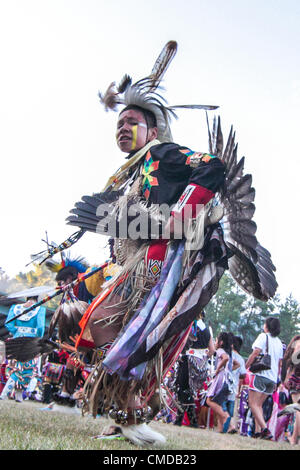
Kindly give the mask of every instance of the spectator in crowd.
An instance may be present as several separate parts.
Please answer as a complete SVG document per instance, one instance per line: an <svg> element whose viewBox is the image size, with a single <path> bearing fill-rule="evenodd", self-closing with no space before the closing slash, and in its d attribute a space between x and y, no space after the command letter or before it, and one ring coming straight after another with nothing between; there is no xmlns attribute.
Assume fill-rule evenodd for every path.
<svg viewBox="0 0 300 470"><path fill-rule="evenodd" d="M206 403L213 411L216 414L218 423L218 431L223 433L223 428L225 423L230 416L228 412L223 410L222 406L223 402L227 400L229 395L231 392L230 373L233 364L232 357L231 337L229 333L223 332L219 334L216 343L216 367L215 374L207 392L206 399ZM231 432L234 427L230 427L227 431Z"/></svg>
<svg viewBox="0 0 300 470"><path fill-rule="evenodd" d="M6 373L7 361L3 361L5 360L1 361L0 370L0 395L5 385L7 380Z"/></svg>
<svg viewBox="0 0 300 470"><path fill-rule="evenodd" d="M228 432L233 433L237 432L236 427L236 421L234 418L235 414L235 410L237 410L238 398L241 388L242 382L246 375L245 361L239 353L243 342L242 338L232 335L232 358L235 362L236 368L234 365L232 370L233 388L233 392L229 395L227 400L223 404L223 410L228 412L230 416L227 420L223 428L223 432L227 432L229 427L230 421L230 417L232 420L232 429Z"/></svg>
<svg viewBox="0 0 300 470"><path fill-rule="evenodd" d="M246 368L245 361L241 355L240 356L240 351L243 344L243 342L242 338L238 336L234 336L233 339L233 357L240 365L238 368L233 370L233 375L236 388L236 395L240 395L241 387L246 376Z"/></svg>
<svg viewBox="0 0 300 470"><path fill-rule="evenodd" d="M293 403L297 403L300 404L300 335L295 335L292 339L289 344L284 355L282 371L281 378L289 392ZM300 434L300 411L295 411L295 417L294 426L292 434L287 438L292 445L297 445Z"/></svg>
<svg viewBox="0 0 300 470"><path fill-rule="evenodd" d="M255 432L252 437L265 439L269 440L273 438L272 434L266 424L263 413L263 404L268 396L273 394L277 386L280 372L283 355L283 347L282 343L278 337L280 333L280 323L278 319L273 317L268 317L265 322L262 334L261 332L252 345L253 350L246 363L247 370L255 360L261 353L265 354L267 350L271 358L271 369L265 370L255 373L250 373L249 390L249 405L255 421Z"/></svg>

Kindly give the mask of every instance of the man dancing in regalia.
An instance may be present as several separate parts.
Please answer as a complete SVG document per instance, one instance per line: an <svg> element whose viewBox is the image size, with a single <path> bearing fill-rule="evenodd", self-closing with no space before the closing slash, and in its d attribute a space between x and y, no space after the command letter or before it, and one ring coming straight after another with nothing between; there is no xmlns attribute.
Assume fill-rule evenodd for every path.
<svg viewBox="0 0 300 470"><path fill-rule="evenodd" d="M238 161L235 135L232 129L224 147L220 119L214 119L212 131L208 128L209 144L208 152L197 152L173 142L170 126L171 118L176 117L175 108L185 108L211 110L216 106L196 105L169 106L159 93L161 80L177 49L177 43L170 40L162 50L149 76L134 83L126 74L117 88L113 82L100 98L106 109L117 110L119 105L123 106L118 116L116 138L119 149L127 154L125 163L109 179L102 192L87 196L75 204L67 221L80 229L74 240L87 231L103 234L110 237L111 257L114 264L114 276L103 284L101 291L88 307L79 323L80 331L76 339L76 347L79 352L92 351L96 360L84 388L84 410L96 416L99 411L108 415L127 438L136 445L162 445L165 441L165 437L156 432L147 424L157 412L157 395L163 400L160 386L166 373L178 358L188 338L193 322L217 291L220 279L226 269L246 292L265 302L276 293L277 284L274 274L275 269L268 251L259 244L256 238L256 225L252 219L255 209L251 174L243 175L244 157Z"/></svg>
<svg viewBox="0 0 300 470"><path fill-rule="evenodd" d="M131 78L126 75L117 88L114 82L100 98L106 109L117 110L118 105L124 105L118 117L116 136L118 147L127 154L126 162L108 181L102 192L84 197L76 205L67 221L85 231L92 231L110 236L113 241L113 257L119 272L103 286L103 290L86 311L80 323L81 332L75 345L79 351L94 349L98 354L98 360L85 386L85 409L95 415L99 409L104 410L127 438L137 445L162 444L166 439L147 425L153 415L150 408L164 375L177 359L185 344L193 322L217 291L221 276L227 268L237 282L250 294L265 301L274 295L277 286L270 254L258 242L255 236L256 226L252 219L255 209L251 175L243 175L244 158L237 162L237 147L232 129L224 150L220 120L214 120L213 130L209 134L209 153L196 152L187 147L173 143L169 122L176 108L215 109L215 106L193 105L169 106L158 92L162 78L177 49L177 43L170 40L157 59L149 76L133 84Z"/></svg>

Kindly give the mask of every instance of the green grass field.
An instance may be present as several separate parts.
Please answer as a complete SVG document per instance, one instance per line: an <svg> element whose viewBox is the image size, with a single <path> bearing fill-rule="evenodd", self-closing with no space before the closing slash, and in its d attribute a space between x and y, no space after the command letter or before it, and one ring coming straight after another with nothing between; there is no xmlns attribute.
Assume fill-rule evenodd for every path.
<svg viewBox="0 0 300 470"><path fill-rule="evenodd" d="M90 417L83 417L79 414L70 414L54 411L41 411L44 405L37 402L27 401L19 403L10 400L0 402L0 450L104 450L120 451L141 450L126 441L109 441L93 440L92 436L99 434L107 424L107 420L103 418L94 419ZM162 450L285 450L299 450L299 446L292 447L287 443L280 443L253 439L236 435L220 434L211 430L189 428L185 426L179 427L169 424L152 422L150 426L165 435L167 442Z"/></svg>

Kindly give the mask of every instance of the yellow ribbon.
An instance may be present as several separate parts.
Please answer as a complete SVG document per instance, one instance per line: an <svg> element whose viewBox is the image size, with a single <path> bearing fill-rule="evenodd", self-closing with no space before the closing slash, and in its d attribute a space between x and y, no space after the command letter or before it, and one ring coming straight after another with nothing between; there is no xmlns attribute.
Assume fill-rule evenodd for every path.
<svg viewBox="0 0 300 470"><path fill-rule="evenodd" d="M136 146L137 138L137 131L138 127L137 125L133 125L132 128L132 144L131 149L132 151L135 150Z"/></svg>

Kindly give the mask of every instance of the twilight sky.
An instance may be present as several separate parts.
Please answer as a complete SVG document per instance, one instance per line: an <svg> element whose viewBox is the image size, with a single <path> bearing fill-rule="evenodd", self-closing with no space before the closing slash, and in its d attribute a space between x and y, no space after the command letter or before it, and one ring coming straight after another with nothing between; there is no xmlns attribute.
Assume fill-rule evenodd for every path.
<svg viewBox="0 0 300 470"><path fill-rule="evenodd" d="M64 223L69 211L82 195L99 191L124 158L117 148L114 137L117 114L105 112L97 97L98 90L104 92L112 81L119 82L125 72L135 81L149 73L156 58L166 42L174 38L178 43L178 52L165 77L166 98L170 104L218 104L225 137L233 123L239 145L239 157L246 156L246 171L252 173L256 196L256 212L254 218L258 226L257 236L261 244L268 249L277 268L278 293L284 297L291 293L300 302L297 268L300 264L298 243L299 223L299 148L300 62L299 55L300 33L300 2L296 0L209 0L153 0L149 2L139 0L9 0L0 0L0 65L0 150L2 165L0 191L2 221L0 235L0 265L11 277L24 270L31 254L44 249L43 239L47 229L50 240L59 243L76 230ZM182 110L172 128L174 141L198 151L208 151L205 112ZM84 256L92 263L102 263L108 256L107 239L95 234L87 234L71 252Z"/></svg>

